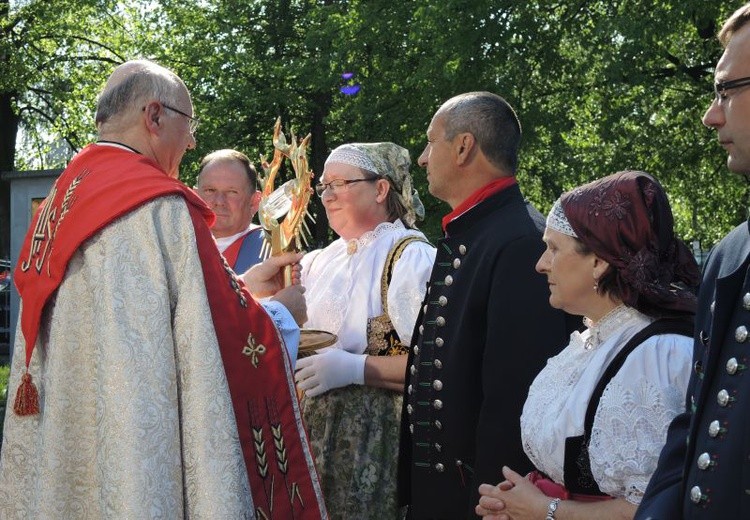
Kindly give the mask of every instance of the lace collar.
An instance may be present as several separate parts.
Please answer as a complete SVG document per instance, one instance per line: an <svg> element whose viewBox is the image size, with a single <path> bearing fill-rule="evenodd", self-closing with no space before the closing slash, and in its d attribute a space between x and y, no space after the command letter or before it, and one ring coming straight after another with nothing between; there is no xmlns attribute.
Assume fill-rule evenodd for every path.
<svg viewBox="0 0 750 520"><path fill-rule="evenodd" d="M399 218L394 222L385 222L378 224L375 229L365 232L358 238L346 241L346 248L348 256L363 250L381 236L393 230L403 229L405 227Z"/></svg>
<svg viewBox="0 0 750 520"><path fill-rule="evenodd" d="M592 350L596 348L610 337L625 324L634 320L643 315L635 309L624 304L616 307L602 318L595 324L588 318L584 316L583 323L589 328L583 333L574 333L572 339L577 340L585 350Z"/></svg>

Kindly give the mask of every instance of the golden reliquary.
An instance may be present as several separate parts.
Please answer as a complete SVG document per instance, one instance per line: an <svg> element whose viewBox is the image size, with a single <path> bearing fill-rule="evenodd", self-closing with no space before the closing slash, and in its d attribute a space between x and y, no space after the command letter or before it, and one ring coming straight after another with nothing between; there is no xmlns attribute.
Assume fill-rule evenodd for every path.
<svg viewBox="0 0 750 520"><path fill-rule="evenodd" d="M298 141L292 132L289 144L281 130L281 121L279 117L274 126L273 138L274 152L272 161L268 163L265 157L261 157L263 174L259 176L262 188L261 199L258 212L259 221L264 231L264 243L261 252L261 257L275 256L285 252L301 251L303 243L308 247L311 233L305 219L315 220L309 212L308 207L313 190L311 185L314 172L308 168L307 148L311 138L310 134ZM299 356L303 357L312 353L316 350L335 343L336 335L325 331L302 329L299 348ZM279 188L274 188L277 175L286 158L290 160L295 177L285 182ZM291 285L291 267L285 270L285 285Z"/></svg>
<svg viewBox="0 0 750 520"><path fill-rule="evenodd" d="M274 126L273 138L274 152L272 162L267 164L266 157L261 157L263 173L260 177L262 191L258 214L259 220L265 234L264 246L261 253L263 257L278 255L285 252L293 252L301 250L303 241L308 246L311 233L306 222L306 217L315 222L308 210L308 207L313 190L311 184L313 173L308 167L307 149L311 136L309 135L298 141L292 133L290 145L281 131L281 121L279 117ZM278 173L286 158L290 160L294 173L294 178L284 183L280 187L275 189L275 181ZM286 280L288 285L292 280Z"/></svg>

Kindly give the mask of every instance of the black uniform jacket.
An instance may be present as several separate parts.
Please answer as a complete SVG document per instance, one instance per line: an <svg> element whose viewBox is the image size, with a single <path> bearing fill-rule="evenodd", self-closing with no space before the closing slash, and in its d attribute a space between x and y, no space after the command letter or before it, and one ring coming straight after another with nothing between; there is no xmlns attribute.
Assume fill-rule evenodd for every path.
<svg viewBox="0 0 750 520"><path fill-rule="evenodd" d="M580 321L550 307L546 277L535 272L535 265L545 247L541 238L544 222L542 215L524 200L518 187L514 185L488 198L447 225L447 237L438 241L436 258L422 309L417 320L407 367L399 462L399 495L401 503L410 505L409 519L438 519L475 518L473 511L478 499L477 487L483 482L495 484L503 480L501 469L504 464L522 473L533 469L521 446L520 417L530 384L549 358L557 354L567 343L569 333Z"/></svg>
<svg viewBox="0 0 750 520"><path fill-rule="evenodd" d="M708 258L699 294L693 371L686 400L686 412L673 421L657 467L636 516L640 519L750 519L750 374L747 369L750 364L750 272L750 227L745 223L736 228L716 246Z"/></svg>

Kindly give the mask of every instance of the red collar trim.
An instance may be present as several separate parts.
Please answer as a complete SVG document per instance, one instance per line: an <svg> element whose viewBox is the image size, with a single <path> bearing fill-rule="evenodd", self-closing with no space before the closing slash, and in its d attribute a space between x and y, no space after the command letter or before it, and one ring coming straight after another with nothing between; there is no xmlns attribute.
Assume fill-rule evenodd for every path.
<svg viewBox="0 0 750 520"><path fill-rule="evenodd" d="M445 234L447 225L453 220L484 200L497 193L504 190L518 183L514 176L498 178L489 183L472 194L448 214L443 217L442 222L442 229Z"/></svg>

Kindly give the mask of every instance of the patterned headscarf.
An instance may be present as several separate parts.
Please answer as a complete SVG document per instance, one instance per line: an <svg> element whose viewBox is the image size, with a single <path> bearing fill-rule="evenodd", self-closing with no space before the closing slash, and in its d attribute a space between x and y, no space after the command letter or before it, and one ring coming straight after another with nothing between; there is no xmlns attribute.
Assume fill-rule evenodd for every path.
<svg viewBox="0 0 750 520"><path fill-rule="evenodd" d="M422 220L424 216L424 207L415 189L413 189L409 168L411 162L408 150L393 143L386 142L378 143L353 143L341 145L332 151L325 162L325 166L332 163L339 163L357 167L378 176L389 178L396 190L399 201L406 211L402 218L408 227L412 227L417 219Z"/></svg>
<svg viewBox="0 0 750 520"><path fill-rule="evenodd" d="M624 303L652 316L659 316L694 313L696 306L694 291L700 280L700 273L696 262L687 246L674 235L672 211L662 186L649 174L637 171L624 171L600 179L563 194L550 213L546 224L551 228L576 238L614 269L614 282Z"/></svg>

